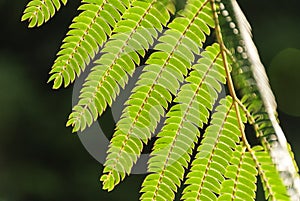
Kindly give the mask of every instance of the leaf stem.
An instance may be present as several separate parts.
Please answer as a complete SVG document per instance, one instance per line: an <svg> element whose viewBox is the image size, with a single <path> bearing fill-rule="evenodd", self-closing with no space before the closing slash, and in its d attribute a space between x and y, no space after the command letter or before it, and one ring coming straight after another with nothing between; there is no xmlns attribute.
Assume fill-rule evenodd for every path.
<svg viewBox="0 0 300 201"><path fill-rule="evenodd" d="M241 115L239 108L239 104L241 103L236 94L232 78L231 76L227 58L227 48L225 47L221 32L221 29L219 23L217 11L217 7L215 1L216 0L210 0L211 8L213 13L213 17L215 22L215 27L216 37L219 44L224 68L225 68L227 83L228 88L229 92L232 97L234 106L235 108L239 126L240 131L242 136L242 140L247 149L247 150L251 151L252 150L250 145L247 140L246 135L244 131L244 127Z"/></svg>

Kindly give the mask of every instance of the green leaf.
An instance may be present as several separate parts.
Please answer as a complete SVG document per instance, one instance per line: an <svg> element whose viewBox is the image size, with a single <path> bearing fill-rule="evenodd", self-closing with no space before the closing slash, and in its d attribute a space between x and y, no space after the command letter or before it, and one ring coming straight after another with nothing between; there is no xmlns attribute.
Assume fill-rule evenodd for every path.
<svg viewBox="0 0 300 201"><path fill-rule="evenodd" d="M58 0L31 0L27 5L22 16L21 21L29 20L29 25L27 25L31 28L36 26L40 26L46 22L55 15L56 11L60 9L61 2ZM61 0L64 5L66 5L67 1L68 0Z"/></svg>
<svg viewBox="0 0 300 201"><path fill-rule="evenodd" d="M198 63L192 67L192 71L185 81L189 82L182 86L174 102L178 103L172 107L166 115L168 118L165 122L164 126L158 135L151 155L152 157L149 162L149 172L153 172L144 179L141 192L147 193L146 195L142 195L141 200L153 200L165 194L165 189L162 189L160 180L167 179L173 181L175 185L167 187L170 192L166 198L168 200L173 200L178 187L180 186L183 179L184 172L184 168L187 168L194 145L198 140L200 134L198 127L202 128L205 123L207 123L210 114L208 110L212 110L214 104L217 98L216 93L209 93L210 90L215 91L219 89L219 85L215 88L209 84L210 88L202 87L209 83L209 78L213 72L218 71L222 74L223 78L216 80L218 84L225 81L225 70L221 68L215 63L221 62L219 46L216 44L209 46L203 54L201 59L199 59ZM214 57L207 57L205 52L215 52ZM211 94L211 96L207 96L206 99L202 99L203 95L207 93ZM156 189L150 193L146 190L150 188ZM166 174L176 171L176 175L170 174ZM157 177L153 177L152 175L157 175ZM207 104L203 104L203 102L207 102ZM199 79L192 79L197 77Z"/></svg>
<svg viewBox="0 0 300 201"><path fill-rule="evenodd" d="M112 33L112 29L109 24L115 24L121 19L121 15L130 4L127 0L109 2L105 0L99 0L95 1L87 0L78 9L83 11L74 18L66 37L63 41L64 42L52 67L50 74L56 74L55 79L68 79L64 82L66 87L75 80L75 74L78 76L84 71L86 66L95 56L99 49ZM110 18L106 19L108 11L112 17L114 21L113 23ZM50 78L49 81L53 81Z"/></svg>
<svg viewBox="0 0 300 201"><path fill-rule="evenodd" d="M246 148L247 147L237 146L230 161L230 165L227 166L225 174L224 173L225 179L221 185L222 185L219 196L217 200L219 201L236 200L245 200L254 201L255 197L256 185L256 177L258 173L257 168L256 170L256 165L251 155Z"/></svg>
<svg viewBox="0 0 300 201"><path fill-rule="evenodd" d="M185 200L200 200L204 199L217 200L216 194L220 194L221 190L221 184L226 181L224 177L226 172L225 169L229 166L229 162L233 155L233 151L237 146L241 132L238 127L238 121L234 104L231 97L228 96L220 101L220 105L216 108L216 112L212 116L212 121L206 130L200 145L197 150L197 154L194 161L192 163L191 171L187 174L187 179L185 183L187 185L184 189L182 199ZM237 137L234 138L230 138L232 142L229 144L223 142L224 136L228 136L229 134ZM234 130L227 129L228 127L233 125L237 128ZM225 130L229 130L229 133L223 131Z"/></svg>
<svg viewBox="0 0 300 201"><path fill-rule="evenodd" d="M255 151L254 154L260 177L264 188L265 194L265 198L268 200L286 201L290 199L288 195L285 187L280 177L279 173L276 169L276 167L272 161L272 159L268 153L260 146L257 146L252 149Z"/></svg>

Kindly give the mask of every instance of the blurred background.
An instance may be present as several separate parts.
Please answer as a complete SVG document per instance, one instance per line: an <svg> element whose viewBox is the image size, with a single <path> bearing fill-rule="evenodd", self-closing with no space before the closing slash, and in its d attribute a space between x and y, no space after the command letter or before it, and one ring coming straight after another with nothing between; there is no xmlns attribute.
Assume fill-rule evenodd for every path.
<svg viewBox="0 0 300 201"><path fill-rule="evenodd" d="M71 103L72 87L55 91L51 89L51 84L47 84L48 74L59 48L73 17L78 14L77 8L80 3L79 0L69 1L53 19L40 28L27 29L27 22L19 22L28 0L0 0L0 12L1 18L0 35L0 201L58 201L62 200L83 201L104 201L108 200L115 201L123 200L125 195L127 200L138 200L140 187L144 175L134 175L129 177L111 193L101 190L101 184L98 179L102 171L102 165L89 155L81 143L76 134L71 134L71 129L64 126L72 107ZM270 77L271 84L278 101L280 122L290 143L291 143L297 159L300 163L300 136L297 128L300 123L300 29L299 1L293 0L279 1L251 0L239 0L240 4L252 26L254 38L264 64ZM264 200L258 196L257 200Z"/></svg>

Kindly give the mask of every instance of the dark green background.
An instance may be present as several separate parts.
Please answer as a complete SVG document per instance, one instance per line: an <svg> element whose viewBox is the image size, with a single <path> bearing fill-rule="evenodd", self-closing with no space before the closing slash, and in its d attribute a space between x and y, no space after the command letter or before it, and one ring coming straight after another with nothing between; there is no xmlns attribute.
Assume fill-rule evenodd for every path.
<svg viewBox="0 0 300 201"><path fill-rule="evenodd" d="M28 1L24 0L0 0L0 13L1 17L0 26L0 125L0 201L51 201L70 200L75 201L138 200L138 192L144 175L129 177L111 193L104 192L98 179L103 167L88 154L76 135L71 133L71 129L64 126L71 109L71 99L72 87L55 91L51 90L51 84L47 84L48 73L67 30L72 18L78 13L76 9L80 2L79 0L69 0L68 5L59 12L56 17L40 28L28 29L26 23L21 23L20 19L24 8ZM280 120L283 128L296 154L296 158L300 161L300 154L298 128L300 121L299 89L300 85L300 26L299 1L295 0L278 1L254 0L241 0L240 4L252 25L254 38L264 63L270 75L272 86L278 99ZM259 196L258 200L263 200Z"/></svg>

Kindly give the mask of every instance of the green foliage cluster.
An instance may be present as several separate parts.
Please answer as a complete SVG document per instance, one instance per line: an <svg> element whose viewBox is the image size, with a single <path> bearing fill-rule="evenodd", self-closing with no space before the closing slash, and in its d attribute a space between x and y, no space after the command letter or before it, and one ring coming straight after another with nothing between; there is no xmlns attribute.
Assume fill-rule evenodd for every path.
<svg viewBox="0 0 300 201"><path fill-rule="evenodd" d="M40 26L54 16L57 10L58 11L61 7L61 3L66 6L67 0L33 0L28 3L21 20L23 21L27 20L30 21L29 26L29 27Z"/></svg>
<svg viewBox="0 0 300 201"><path fill-rule="evenodd" d="M176 3L171 0L83 0L78 9L82 12L75 17L65 38L50 73L49 82L53 80L53 88L67 87L85 70L87 64L94 60L94 64L85 81L78 101L69 117L67 126L73 126L73 132L82 131L91 125L114 101L135 71L135 67L146 64L128 100L116 127L110 144L103 174L100 179L103 183L103 189L110 191L128 175L163 117L167 117L162 128L159 132L153 147L148 165L149 173L142 184L140 200L173 200L179 187L183 187L182 200L254 200L258 174L263 184L266 200L290 200L293 194L288 190L296 186L283 183L281 171L277 169L279 163L274 162L274 139L276 132L264 99L260 94L259 84L255 83L255 76L250 67L254 64L250 58L251 54L239 49L244 47L243 34L238 34L244 30L234 15L234 0L226 0L219 2L212 0L188 0L182 10L176 10ZM29 27L39 26L50 19L67 0L31 0L25 10L22 20L29 20ZM249 145L244 131L246 122L252 124L261 142L257 147ZM223 84L227 87L228 95L217 102ZM208 36L217 40L211 45L206 44ZM100 53L100 58L95 59L96 53ZM223 9L225 4L229 10ZM240 30L234 27L240 25ZM236 95L238 91L241 98ZM299 175L291 175L292 178Z"/></svg>

